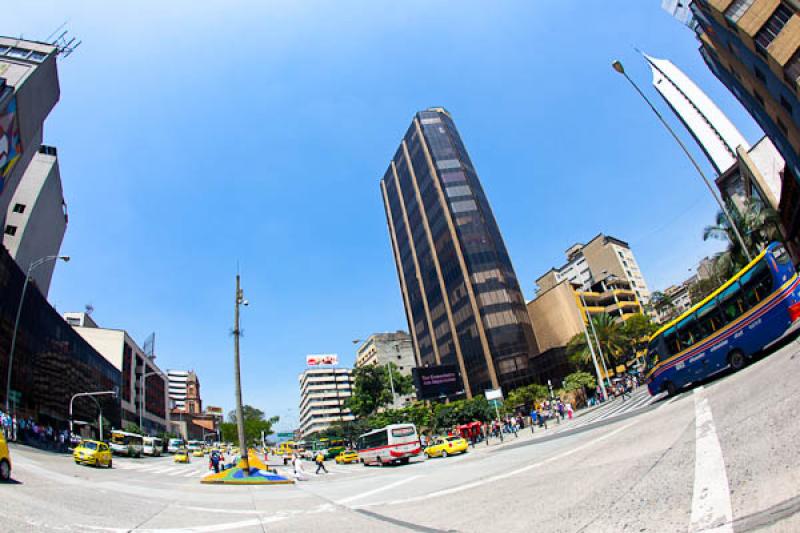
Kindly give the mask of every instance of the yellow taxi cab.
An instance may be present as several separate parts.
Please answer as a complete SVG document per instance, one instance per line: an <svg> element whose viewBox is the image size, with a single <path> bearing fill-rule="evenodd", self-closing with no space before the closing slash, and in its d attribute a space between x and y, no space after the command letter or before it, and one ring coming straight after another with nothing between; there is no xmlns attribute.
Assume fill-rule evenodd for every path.
<svg viewBox="0 0 800 533"><path fill-rule="evenodd" d="M188 450L184 448L180 448L174 455L174 462L179 463L189 463L190 459Z"/></svg>
<svg viewBox="0 0 800 533"><path fill-rule="evenodd" d="M341 451L335 458L336 464L346 464L355 463L359 462L359 458L358 454L354 451Z"/></svg>
<svg viewBox="0 0 800 533"><path fill-rule="evenodd" d="M1 430L0 433L0 481L8 481L11 476L11 460L7 444L7 443Z"/></svg>
<svg viewBox="0 0 800 533"><path fill-rule="evenodd" d="M82 440L73 452L73 457L76 464L87 464L95 466L103 466L112 467L112 455L108 445L104 442L89 440Z"/></svg>
<svg viewBox="0 0 800 533"><path fill-rule="evenodd" d="M464 439L460 437L438 437L433 440L432 444L425 448L424 452L427 457L446 457L450 455L461 453L466 453L468 449L468 442Z"/></svg>
<svg viewBox="0 0 800 533"><path fill-rule="evenodd" d="M204 451L201 447L201 449L197 449L192 452L192 456L195 457L204 457Z"/></svg>

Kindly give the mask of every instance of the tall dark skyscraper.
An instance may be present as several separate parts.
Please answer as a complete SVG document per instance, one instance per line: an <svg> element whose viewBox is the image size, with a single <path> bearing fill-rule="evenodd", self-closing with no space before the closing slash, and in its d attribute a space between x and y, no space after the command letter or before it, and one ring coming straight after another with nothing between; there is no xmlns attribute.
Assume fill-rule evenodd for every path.
<svg viewBox="0 0 800 533"><path fill-rule="evenodd" d="M441 107L418 112L380 183L405 308L419 366L446 364L456 365L460 368L468 398L482 393L487 389L501 386L506 390L530 382L529 361L537 353L534 335L521 291L496 222L475 170L449 113Z"/></svg>

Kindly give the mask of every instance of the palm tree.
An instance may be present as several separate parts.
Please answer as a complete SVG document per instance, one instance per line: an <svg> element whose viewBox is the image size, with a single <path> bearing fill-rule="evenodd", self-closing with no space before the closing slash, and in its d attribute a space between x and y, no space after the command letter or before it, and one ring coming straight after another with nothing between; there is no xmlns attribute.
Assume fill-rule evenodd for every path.
<svg viewBox="0 0 800 533"><path fill-rule="evenodd" d="M613 366L626 351L629 345L627 338L620 323L616 322L612 316L606 313L591 315L592 324L604 358L608 367ZM567 353L572 361L582 367L587 367L591 359L591 353L584 334L580 333L574 336L567 345ZM594 344L594 335L589 334ZM592 326L588 326L590 333Z"/></svg>
<svg viewBox="0 0 800 533"><path fill-rule="evenodd" d="M782 240L782 235L780 230L779 215L775 210L765 205L758 199L752 198L747 200L741 209L735 208L729 209L733 222L740 231L746 247L751 254L756 252L774 240ZM715 239L729 242L728 249L717 256L716 261L717 271L724 279L729 277L748 263L747 254L742 249L728 218L720 210L716 216L715 224L706 226L703 231L703 240Z"/></svg>

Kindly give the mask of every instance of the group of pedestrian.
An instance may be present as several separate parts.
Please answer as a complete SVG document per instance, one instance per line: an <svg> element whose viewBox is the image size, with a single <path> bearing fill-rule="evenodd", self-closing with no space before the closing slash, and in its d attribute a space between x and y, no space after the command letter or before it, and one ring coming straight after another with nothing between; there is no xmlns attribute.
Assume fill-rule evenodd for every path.
<svg viewBox="0 0 800 533"><path fill-rule="evenodd" d="M211 453L209 459L209 468L214 470L215 474L225 470L225 460L223 452L215 449Z"/></svg>
<svg viewBox="0 0 800 533"><path fill-rule="evenodd" d="M46 449L65 452L71 443L71 435L68 429L59 430L48 424L42 424L30 417L18 417L14 414L9 414L0 410L0 426L7 441L20 442Z"/></svg>
<svg viewBox="0 0 800 533"><path fill-rule="evenodd" d="M566 419L572 420L574 415L574 409L571 403L559 399L557 400L546 400L540 404L535 404L530 413L531 423L531 431L533 432L535 427L548 429L547 421L554 421L558 423Z"/></svg>

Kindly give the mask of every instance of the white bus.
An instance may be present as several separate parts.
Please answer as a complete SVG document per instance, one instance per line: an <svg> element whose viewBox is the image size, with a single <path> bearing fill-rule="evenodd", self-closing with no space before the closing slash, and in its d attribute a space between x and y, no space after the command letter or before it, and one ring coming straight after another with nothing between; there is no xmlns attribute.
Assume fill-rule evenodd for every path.
<svg viewBox="0 0 800 533"><path fill-rule="evenodd" d="M187 444L187 449L190 453L191 452L198 450L204 450L205 446L205 442L201 440L190 440Z"/></svg>
<svg viewBox="0 0 800 533"><path fill-rule="evenodd" d="M113 430L111 434L111 440L110 447L112 452L119 455L124 455L132 457L141 457L143 453L143 439L142 435L127 432L118 430Z"/></svg>
<svg viewBox="0 0 800 533"><path fill-rule="evenodd" d="M167 451L170 453L176 453L180 449L185 446L183 439L179 438L172 438L168 440Z"/></svg>
<svg viewBox="0 0 800 533"><path fill-rule="evenodd" d="M364 465L372 464L377 465L382 465L394 463L407 464L411 458L420 454L421 447L416 428L413 424L392 424L380 429L374 430L364 434L358 438L357 449L359 457Z"/></svg>
<svg viewBox="0 0 800 533"><path fill-rule="evenodd" d="M143 454L156 457L160 456L163 448L163 443L161 439L157 437L143 437Z"/></svg>

